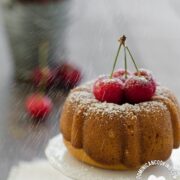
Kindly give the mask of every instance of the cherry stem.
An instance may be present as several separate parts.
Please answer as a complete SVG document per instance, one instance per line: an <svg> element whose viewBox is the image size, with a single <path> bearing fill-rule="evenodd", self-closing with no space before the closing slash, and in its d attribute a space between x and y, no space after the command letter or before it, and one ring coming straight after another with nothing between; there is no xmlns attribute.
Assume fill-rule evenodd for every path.
<svg viewBox="0 0 180 180"><path fill-rule="evenodd" d="M124 44L124 59L125 73L125 77L127 80L127 59L126 50L126 46Z"/></svg>
<svg viewBox="0 0 180 180"><path fill-rule="evenodd" d="M112 73L111 71L110 80L112 77L114 72L117 62L119 55L122 45L126 44L125 43L126 37L123 35L119 40L120 44L117 52L113 66Z"/></svg>
<svg viewBox="0 0 180 180"><path fill-rule="evenodd" d="M39 67L41 71L44 71L41 73L46 73L45 71L47 70L44 68L48 68L48 57L49 51L48 53L49 46L48 41L46 41L42 42L39 46ZM39 88L39 92L40 90L43 95L46 89L47 80L44 76L42 79L42 83Z"/></svg>
<svg viewBox="0 0 180 180"><path fill-rule="evenodd" d="M120 44L118 49L116 57L114 62L112 71L110 76L110 80L112 77L117 63L118 58L122 45L123 44Z"/></svg>
<svg viewBox="0 0 180 180"><path fill-rule="evenodd" d="M48 53L49 55L48 50L48 46L49 46L47 41L44 41L41 45L40 43L39 50L39 66L40 68L44 68L48 66L48 61L47 63L48 59Z"/></svg>
<svg viewBox="0 0 180 180"><path fill-rule="evenodd" d="M139 69L130 51L128 47L126 45L126 48L130 56L135 67L137 72L139 72Z"/></svg>

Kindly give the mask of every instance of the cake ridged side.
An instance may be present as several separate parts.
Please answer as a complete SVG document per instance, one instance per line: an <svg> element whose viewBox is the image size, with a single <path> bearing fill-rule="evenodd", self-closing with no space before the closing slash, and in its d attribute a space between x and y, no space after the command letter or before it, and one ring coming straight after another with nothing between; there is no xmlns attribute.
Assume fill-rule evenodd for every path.
<svg viewBox="0 0 180 180"><path fill-rule="evenodd" d="M110 165L122 164L129 168L140 167L138 166L152 159L157 159L166 160L170 155L173 147L178 148L180 140L179 129L180 125L179 118L180 112L178 103L176 99L167 89L159 88L156 95L153 99L153 101L133 105L127 104L119 105L108 103L101 103L95 99L91 91L91 83L87 86L82 86L77 88L72 91L66 100L62 114L61 119L60 127L65 140L70 142L72 146L78 149L83 149L89 157L100 163Z"/></svg>
<svg viewBox="0 0 180 180"><path fill-rule="evenodd" d="M178 148L180 144L180 123L179 119L180 121L180 116L176 106L171 100L166 97L160 96L156 96L158 97L154 97L155 100L163 102L165 104L169 111L171 116L170 119L171 117L171 121L173 132L173 148Z"/></svg>
<svg viewBox="0 0 180 180"><path fill-rule="evenodd" d="M140 139L141 147L141 164L143 164L151 160L158 159L162 160L166 160L170 155L172 151L173 145L173 134L171 125L170 114L167 108L162 102L158 102L154 101L154 102L141 103L137 105L135 105L139 107L139 111L137 107L137 110L136 115L137 115L140 126L141 135Z"/></svg>

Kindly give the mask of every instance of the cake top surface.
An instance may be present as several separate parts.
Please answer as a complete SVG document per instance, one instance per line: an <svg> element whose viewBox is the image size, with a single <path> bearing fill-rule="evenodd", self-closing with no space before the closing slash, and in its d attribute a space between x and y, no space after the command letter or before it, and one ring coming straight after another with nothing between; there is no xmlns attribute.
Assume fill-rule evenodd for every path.
<svg viewBox="0 0 180 180"><path fill-rule="evenodd" d="M78 87L71 91L70 96L69 94L68 101L72 104L77 105L80 112L78 113L81 113L81 109L83 109L84 114L84 115L88 115L88 113L105 114L110 115L108 116L119 115L123 116L126 115L140 112L156 112L161 109L165 110L167 109L165 105L161 102L156 101L152 99L151 101L144 102L136 104L133 104L125 103L121 105L116 104L112 103L102 102L98 101L94 96L92 90L94 81L90 81L85 84ZM158 86L156 93L156 96L163 96L168 91L167 88ZM85 112L84 110L85 108L86 110Z"/></svg>

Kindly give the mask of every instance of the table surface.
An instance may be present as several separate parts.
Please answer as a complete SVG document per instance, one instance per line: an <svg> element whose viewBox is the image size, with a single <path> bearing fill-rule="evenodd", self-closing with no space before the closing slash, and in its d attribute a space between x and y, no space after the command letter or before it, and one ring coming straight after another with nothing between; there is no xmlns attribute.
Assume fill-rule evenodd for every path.
<svg viewBox="0 0 180 180"><path fill-rule="evenodd" d="M128 38L128 43L139 65L143 67L151 69L158 80L169 87L180 97L180 83L177 81L180 76L180 59L179 43L180 37L180 16L178 6L179 2L175 0L170 1L166 0L143 2L145 1L132 1L128 0L124 2L117 0L112 1L104 0L75 0L69 2L70 21L67 27L65 46L67 50L67 58L81 67L85 75L85 80L91 79L102 73L107 73L111 70L111 66L118 46L117 40L121 34L126 34ZM55 108L45 123L37 124L33 124L27 115L24 110L24 99L33 89L28 85L16 83L13 79L13 62L5 28L3 24L2 8L0 5L0 60L1 64L0 69L0 160L0 180L6 180L11 168L21 161L30 161L37 158L44 158L44 150L49 139L58 134L59 118L63 103L65 99L66 95L61 92L56 93L52 91L51 95L55 103ZM118 66L123 65L120 62Z"/></svg>

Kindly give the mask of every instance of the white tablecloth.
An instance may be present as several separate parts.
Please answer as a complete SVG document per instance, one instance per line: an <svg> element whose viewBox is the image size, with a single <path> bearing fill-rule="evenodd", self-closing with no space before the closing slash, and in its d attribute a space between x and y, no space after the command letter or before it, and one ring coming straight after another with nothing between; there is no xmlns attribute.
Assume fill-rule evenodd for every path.
<svg viewBox="0 0 180 180"><path fill-rule="evenodd" d="M28 162L22 162L17 166L12 169L9 176L8 180L69 180L71 179L67 178L55 169L45 160L34 160L36 161Z"/></svg>

